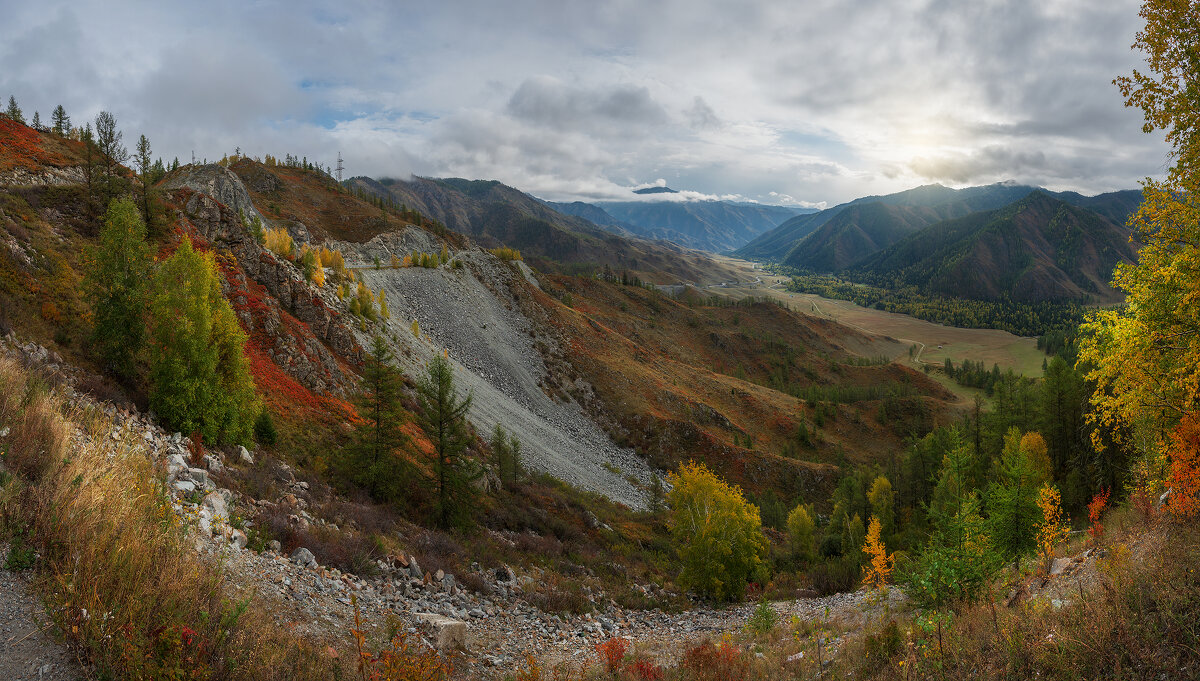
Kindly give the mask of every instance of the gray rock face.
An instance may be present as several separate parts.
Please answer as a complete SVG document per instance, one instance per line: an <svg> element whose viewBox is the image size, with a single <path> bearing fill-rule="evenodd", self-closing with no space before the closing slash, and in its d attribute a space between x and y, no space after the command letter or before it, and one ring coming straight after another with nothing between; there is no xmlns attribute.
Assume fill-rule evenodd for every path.
<svg viewBox="0 0 1200 681"><path fill-rule="evenodd" d="M197 193L187 201L186 210L194 226L214 245L228 249L249 278L265 287L278 303L265 298L266 307L253 316L244 310L239 316L251 331L260 329L275 342L268 352L276 363L305 386L317 393L344 396L354 387L353 381L342 372L334 356L334 352L354 363L361 361L362 351L354 335L332 303L325 300L324 295L335 296L330 292L321 293L309 286L295 266L263 248L238 221L237 214L210 195ZM240 272L226 292L237 307L246 302L242 292L250 288ZM284 328L283 308L308 326L311 334L297 334Z"/></svg>
<svg viewBox="0 0 1200 681"><path fill-rule="evenodd" d="M242 463L246 465L253 465L254 461L253 457L249 451L243 446L238 446L238 452L239 458Z"/></svg>
<svg viewBox="0 0 1200 681"><path fill-rule="evenodd" d="M179 175L166 183L165 188L169 190L184 188L212 197L229 208L236 215L240 212L248 221L257 217L267 224L263 217L255 208L246 189L241 180L235 173L217 163L195 167L188 173Z"/></svg>
<svg viewBox="0 0 1200 681"><path fill-rule="evenodd" d="M319 565L314 555L306 548L300 547L293 552L290 557L293 562L304 567L315 568Z"/></svg>

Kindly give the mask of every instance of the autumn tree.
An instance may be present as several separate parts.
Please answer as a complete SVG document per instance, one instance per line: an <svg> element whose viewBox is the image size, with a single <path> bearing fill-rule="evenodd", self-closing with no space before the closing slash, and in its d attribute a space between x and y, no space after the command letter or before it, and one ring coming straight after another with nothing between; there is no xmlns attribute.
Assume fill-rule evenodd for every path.
<svg viewBox="0 0 1200 681"><path fill-rule="evenodd" d="M85 290L90 299L94 324L92 343L103 364L116 375L128 379L135 374L135 360L144 343L146 324L144 315L148 299L147 280L152 261L149 246L145 239L145 227L131 199L124 198L110 203L99 237L99 246L95 253L93 266L86 277Z"/></svg>
<svg viewBox="0 0 1200 681"><path fill-rule="evenodd" d="M160 264L153 278L150 311L150 406L168 428L182 432L200 431L205 442L249 444L254 424L261 409L244 351L247 338L227 300L222 296L216 263L212 254L196 252L186 235L172 256Z"/></svg>
<svg viewBox="0 0 1200 681"><path fill-rule="evenodd" d="M812 512L802 504L798 504L787 516L786 525L789 545L794 556L801 561L810 561L815 555L815 522Z"/></svg>
<svg viewBox="0 0 1200 681"><path fill-rule="evenodd" d="M1171 490L1168 507L1174 515L1185 518L1193 517L1200 513L1200 414L1193 413L1182 419L1171 434L1171 474L1170 478Z"/></svg>
<svg viewBox="0 0 1200 681"><path fill-rule="evenodd" d="M448 360L439 354L430 361L426 375L417 385L420 425L432 442L434 452L433 469L437 498L437 511L438 521L442 527L464 524L468 516L470 500L475 496L472 484L482 473L475 461L467 457L467 449L472 441L466 418L474 395L470 393L464 397L459 395L455 386L452 368Z"/></svg>
<svg viewBox="0 0 1200 681"><path fill-rule="evenodd" d="M1200 47L1200 3L1165 0L1145 0L1140 14L1146 22L1133 46L1143 52L1150 70L1115 79L1127 106L1141 108L1145 116L1144 132L1164 131L1173 164L1164 180L1147 179L1143 183L1143 203L1129 222L1141 246L1136 264L1118 266L1112 285L1127 294L1123 309L1096 311L1086 325L1079 358L1092 367L1087 376L1096 386L1092 397L1095 423L1109 434L1131 433L1133 442L1140 443L1143 460L1162 456L1170 446L1168 435L1186 415L1200 411L1200 166L1200 90L1197 86L1196 65ZM1143 481L1145 495L1158 492L1162 479ZM1158 465L1135 462L1134 469L1154 470ZM1102 433L1092 435L1098 447Z"/></svg>
<svg viewBox="0 0 1200 681"><path fill-rule="evenodd" d="M52 112L52 128L53 132L59 135L66 135L70 130L70 119L62 105L58 104Z"/></svg>
<svg viewBox="0 0 1200 681"><path fill-rule="evenodd" d="M1042 486L1038 491L1037 506L1042 514L1037 526L1036 544L1043 563L1043 570L1048 573L1055 549L1060 542L1069 535L1069 527L1063 522L1062 515L1060 494L1056 487L1048 483Z"/></svg>
<svg viewBox="0 0 1200 681"><path fill-rule="evenodd" d="M668 494L668 502L671 509L669 524L676 550L682 563L680 584L714 600L725 601L740 599L748 582L765 580L768 544L763 532L758 508L746 501L740 489L729 485L710 471L704 464L690 462L680 466L679 470L668 477L673 489Z"/></svg>
<svg viewBox="0 0 1200 681"><path fill-rule="evenodd" d="M862 551L868 558L867 564L864 566L863 583L868 589L883 590L886 585L894 565L894 557L887 552L881 537L882 531L882 522L873 515L869 522L865 542L862 547Z"/></svg>
<svg viewBox="0 0 1200 681"><path fill-rule="evenodd" d="M402 427L408 419L401 405L403 382L402 373L393 366L394 355L383 336L376 335L372 340L363 368L360 392L356 400L356 407L361 420L352 444L345 451L341 466L343 476L364 488L375 498L386 501L399 500L414 476L406 456L412 442Z"/></svg>

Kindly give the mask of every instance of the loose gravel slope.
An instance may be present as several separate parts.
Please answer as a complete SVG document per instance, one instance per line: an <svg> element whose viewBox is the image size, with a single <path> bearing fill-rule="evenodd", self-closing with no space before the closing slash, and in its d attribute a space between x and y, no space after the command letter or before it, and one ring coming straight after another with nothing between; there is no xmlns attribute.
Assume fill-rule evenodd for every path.
<svg viewBox="0 0 1200 681"><path fill-rule="evenodd" d="M402 234L390 233L363 245L340 244L350 266L360 265L359 276L374 291L384 290L391 316L386 326L406 372L418 376L433 354L448 351L460 389L473 391L474 399L469 418L478 431L487 435L497 422L521 440L525 467L550 474L580 488L594 491L636 509L645 507L645 493L624 478L629 475L644 485L651 479L650 467L633 450L619 447L574 403L560 403L545 394L539 384L547 370L533 343L536 335L543 342L554 342L539 335L508 293L510 279L523 276L519 269L477 248L452 254L464 262L463 268L365 268L376 257L384 263L413 251L437 252L440 248L427 233L411 229ZM419 322L420 338L413 337L412 320Z"/></svg>

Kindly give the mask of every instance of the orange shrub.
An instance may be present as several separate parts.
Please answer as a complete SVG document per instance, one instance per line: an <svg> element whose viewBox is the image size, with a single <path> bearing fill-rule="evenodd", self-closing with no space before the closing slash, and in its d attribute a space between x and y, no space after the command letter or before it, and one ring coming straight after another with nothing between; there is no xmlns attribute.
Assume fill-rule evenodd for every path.
<svg viewBox="0 0 1200 681"><path fill-rule="evenodd" d="M1091 541L1094 545L1098 541L1104 530L1103 525L1099 523L1099 519L1103 510L1108 503L1110 491L1105 489L1095 495L1092 500L1088 505L1088 516L1090 524L1088 531Z"/></svg>
<svg viewBox="0 0 1200 681"><path fill-rule="evenodd" d="M1171 434L1172 447L1170 452L1171 466L1169 507L1172 513L1180 517L1193 517L1200 511L1200 415L1190 414L1182 419Z"/></svg>
<svg viewBox="0 0 1200 681"><path fill-rule="evenodd" d="M625 666L625 655L629 645L629 641L623 638L613 637L607 641L594 645L595 650L607 673L615 677Z"/></svg>

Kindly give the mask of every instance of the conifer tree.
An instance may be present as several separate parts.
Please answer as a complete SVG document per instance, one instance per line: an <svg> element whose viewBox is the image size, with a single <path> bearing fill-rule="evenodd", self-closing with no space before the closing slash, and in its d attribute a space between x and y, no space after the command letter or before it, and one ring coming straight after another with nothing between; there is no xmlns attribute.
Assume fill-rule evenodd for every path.
<svg viewBox="0 0 1200 681"><path fill-rule="evenodd" d="M128 379L134 375L135 358L145 341L145 310L148 298L146 283L151 264L150 248L145 239L145 227L131 199L123 198L110 204L100 235L100 244L95 256L95 266L89 273L85 287L91 300L94 323L92 342L105 366L118 376Z"/></svg>
<svg viewBox="0 0 1200 681"><path fill-rule="evenodd" d="M1042 473L1034 463L1028 448L1024 447L1020 432L1014 427L1006 437L995 480L989 490L987 506L993 544L1004 555L1015 560L1019 569L1021 556L1034 548L1036 527L1041 515L1037 505L1037 490L1045 481Z"/></svg>
<svg viewBox="0 0 1200 681"><path fill-rule="evenodd" d="M347 450L343 467L345 476L368 490L373 497L386 501L397 501L414 475L404 454L412 442L403 429L403 425L407 418L401 406L403 381L401 372L393 366L394 356L385 339L377 334L373 339L364 365L361 392L355 403L363 422L358 429L354 443Z"/></svg>
<svg viewBox="0 0 1200 681"><path fill-rule="evenodd" d="M471 483L482 474L477 465L465 455L472 439L465 420L474 395L460 397L456 390L451 366L445 358L438 355L429 363L427 376L417 384L420 425L433 444L434 452L433 468L438 499L438 521L442 527L465 523L469 501L474 495Z"/></svg>
<svg viewBox="0 0 1200 681"><path fill-rule="evenodd" d="M183 432L199 431L207 442L249 444L253 426L261 409L244 351L247 338L228 302L222 297L215 260L212 254L196 252L185 236L174 254L160 265L153 279L150 309L150 405L169 428Z"/></svg>
<svg viewBox="0 0 1200 681"><path fill-rule="evenodd" d="M151 186L150 171L152 164L150 143L145 134L141 135L137 144L135 158L142 181L142 200L141 204L143 220L148 231L152 230L150 203Z"/></svg>
<svg viewBox="0 0 1200 681"><path fill-rule="evenodd" d="M502 484L508 485L514 482L520 477L522 472L521 457L521 442L515 435L508 434L500 423L496 423L492 434L491 445L496 464L497 472Z"/></svg>
<svg viewBox="0 0 1200 681"><path fill-rule="evenodd" d="M52 131L59 135L66 135L70 130L70 119L62 105L58 104L52 112Z"/></svg>
<svg viewBox="0 0 1200 681"><path fill-rule="evenodd" d="M35 112L31 123L31 127L35 130L42 131L42 127L40 117L40 112L35 110Z"/></svg>
<svg viewBox="0 0 1200 681"><path fill-rule="evenodd" d="M25 123L22 110L21 110L16 101L14 96L10 95L8 105L5 111L6 116L16 122L23 124Z"/></svg>
<svg viewBox="0 0 1200 681"><path fill-rule="evenodd" d="M107 111L101 111L95 121L95 137L97 146L104 162L106 175L110 180L117 175L117 167L129 160L129 153L123 143L123 133L117 128L114 115Z"/></svg>

